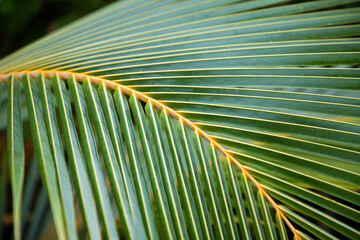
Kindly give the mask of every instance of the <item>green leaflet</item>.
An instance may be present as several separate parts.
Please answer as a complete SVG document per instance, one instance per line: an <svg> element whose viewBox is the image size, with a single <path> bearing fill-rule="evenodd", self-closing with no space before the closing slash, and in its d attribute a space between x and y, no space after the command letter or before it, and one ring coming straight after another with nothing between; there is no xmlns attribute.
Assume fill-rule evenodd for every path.
<svg viewBox="0 0 360 240"><path fill-rule="evenodd" d="M110 92L106 88L104 84L101 84L98 90L100 100L102 104L103 109L107 126L109 130L108 132L110 136L116 157L122 176L132 214L134 225L136 225L138 232L137 231L138 236L145 237L146 235L143 222L141 216L138 200L135 191L134 182L131 177L129 167L126 161L125 154L125 148L124 143L121 136L121 131L118 118L116 112L114 100Z"/></svg>
<svg viewBox="0 0 360 240"><path fill-rule="evenodd" d="M26 97L32 138L33 139L35 156L38 162L41 177L48 194L58 235L60 239L66 239L66 230L64 217L59 190L58 181L57 181L55 168L47 136L40 99L38 95L38 89L36 83L30 79L29 75L25 75L22 80Z"/></svg>
<svg viewBox="0 0 360 240"><path fill-rule="evenodd" d="M183 158L180 151L180 139L170 118L164 109L161 113L161 118L163 126L164 126L171 153L173 159L173 163L175 171L179 186L179 196L182 201L184 205L185 212L189 214L184 214L186 218L189 229L190 227L189 234L193 239L199 239L204 238L199 224L197 224L199 220L194 201L193 197L190 191L190 186L186 178L186 174L184 164L182 161Z"/></svg>
<svg viewBox="0 0 360 240"><path fill-rule="evenodd" d="M8 87L8 95L10 100L7 103L7 150L9 162L11 184L12 188L13 202L14 224L14 236L15 240L21 239L21 216L22 196L24 173L24 153L23 134L20 102L21 104L21 83L12 75L9 80Z"/></svg>
<svg viewBox="0 0 360 240"><path fill-rule="evenodd" d="M211 205L210 209L214 223L214 226L216 230L216 236L220 239L224 239L227 237L224 224L222 220L222 216L221 211L219 207L219 201L214 182L214 180L211 176L211 173L209 163L207 160L208 158L204 149L204 145L197 131L193 135L194 144L197 151L203 177L206 183L204 190L208 195L211 199L212 207Z"/></svg>
<svg viewBox="0 0 360 240"><path fill-rule="evenodd" d="M164 184L163 184L169 204L172 219L176 234L179 239L187 239L188 237L186 230L183 214L181 210L180 202L178 194L176 187L174 183L172 174L170 170L170 164L166 162L167 155L164 148L164 137L161 131L161 127L159 117L155 110L150 101L146 106L146 111L149 122L149 127L151 128L152 134L154 138L155 143L155 147L157 151L157 159L158 159L162 177Z"/></svg>
<svg viewBox="0 0 360 240"><path fill-rule="evenodd" d="M280 239L285 240L287 240L288 239L284 224L279 214L276 214L276 221L278 225L278 230L280 238Z"/></svg>
<svg viewBox="0 0 360 240"><path fill-rule="evenodd" d="M56 119L56 114L49 81L45 79L43 75L40 75L38 78L39 94L42 102L44 119L50 146L56 169L59 186L59 192L61 196L65 221L68 237L70 239L77 239L75 224L75 211L73 201L73 197L72 188L63 150L62 142L60 136L58 123Z"/></svg>
<svg viewBox="0 0 360 240"><path fill-rule="evenodd" d="M183 148L184 152L184 158L185 158L190 177L190 184L192 193L194 197L196 209L197 209L200 223L202 228L203 234L207 239L211 238L212 240L214 237L212 232L209 228L209 216L205 213L207 212L203 190L201 186L198 172L196 169L194 155L192 151L192 146L185 128L184 124L180 118L177 125L178 133L180 137L181 144Z"/></svg>
<svg viewBox="0 0 360 240"><path fill-rule="evenodd" d="M102 221L104 226L106 230L106 237L110 239L118 239L117 233L116 231L115 222L107 192L102 171L94 137L94 133L93 133L89 119L90 117L85 103L85 99L83 91L77 82L72 77L68 83L71 91L76 111L80 131L81 143L83 147L85 157L87 162L89 175L93 189L97 204L101 208L100 212Z"/></svg>
<svg viewBox="0 0 360 240"><path fill-rule="evenodd" d="M242 189L238 182L238 178L236 176L235 172L234 167L229 158L229 157L226 158L227 174L229 179L229 183L231 192L234 196L235 204L235 208L240 219L239 222L240 228L240 232L243 239L251 239L251 235L250 230L249 223L246 218L245 206L244 203L245 199L243 199L242 194Z"/></svg>
<svg viewBox="0 0 360 240"><path fill-rule="evenodd" d="M51 80L52 84L58 104L59 104L60 122L65 135L65 143L68 153L73 177L75 180L75 186L79 200L82 214L89 236L93 238L100 238L100 230L96 208L93 198L93 194L83 158L83 156L75 128L70 106L70 101L66 91L66 88L63 81L62 83L56 74Z"/></svg>
<svg viewBox="0 0 360 240"><path fill-rule="evenodd" d="M261 210L261 214L265 222L266 235L271 239L276 239L275 229L273 221L272 221L269 208L263 194L261 194L258 192L257 198L258 196L259 205Z"/></svg>
<svg viewBox="0 0 360 240"><path fill-rule="evenodd" d="M220 193L219 196L220 204L222 208L222 212L224 213L226 221L226 226L228 234L229 237L233 239L238 239L238 235L239 235L236 227L232 209L228 190L226 184L224 175L222 167L220 163L219 157L213 145L210 145L209 150L209 152L210 158L214 167L215 177L215 183L218 187Z"/></svg>
<svg viewBox="0 0 360 240"><path fill-rule="evenodd" d="M256 239L264 239L264 234L261 223L258 207L256 203L254 193L252 187L249 182L249 181L244 173L242 173L241 178L242 186L243 190L245 193L247 203L249 207L250 214L254 228Z"/></svg>
<svg viewBox="0 0 360 240"><path fill-rule="evenodd" d="M114 99L118 114L120 119L120 123L122 127L125 141L129 156L135 186L139 200L140 207L144 223L148 238L158 239L158 234L155 228L154 217L151 207L149 199L149 194L146 188L144 180L144 176L140 164L140 160L138 151L136 146L134 128L130 118L130 111L128 103L125 97L119 88L114 92Z"/></svg>
<svg viewBox="0 0 360 240"><path fill-rule="evenodd" d="M144 113L142 109L139 101L137 100L135 95L132 95L129 102L134 116L136 125L138 129L139 134L142 145L147 167L150 178L151 183L157 208L160 213L162 223L161 224L164 229L166 237L170 239L174 236L173 224L170 215L168 208L166 207L168 203L164 192L162 184L159 177L156 172L154 153L151 146L149 142L149 131L146 125Z"/></svg>
<svg viewBox="0 0 360 240"><path fill-rule="evenodd" d="M88 104L91 114L91 116L95 119L97 134L101 143L100 145L107 170L113 193L119 211L122 219L126 226L127 236L129 238L136 238L137 234L134 229L135 227L132 219L131 218L131 212L127 197L125 192L123 180L118 166L115 160L115 155L110 139L104 118L104 115L101 108L99 98L96 92L91 85L89 81L85 81L83 88L84 88ZM85 102L82 103L85 105Z"/></svg>

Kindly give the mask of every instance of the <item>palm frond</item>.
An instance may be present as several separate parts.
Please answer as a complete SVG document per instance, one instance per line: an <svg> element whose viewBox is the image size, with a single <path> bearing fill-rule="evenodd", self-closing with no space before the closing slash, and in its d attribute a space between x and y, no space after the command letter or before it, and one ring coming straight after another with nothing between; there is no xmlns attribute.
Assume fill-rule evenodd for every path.
<svg viewBox="0 0 360 240"><path fill-rule="evenodd" d="M82 238L76 223L80 217L89 238L178 239L308 239L359 238L360 168L360 72L358 67L360 56L359 24L360 9L356 0L330 0L297 2L281 0L251 1L197 1L145 1L127 0L112 4L23 48L0 61L0 77L7 91L1 102L0 119L6 117L7 155L9 159L13 197L15 239L21 239L21 212L25 154L23 144L23 122L29 122L34 149L42 181L48 196L57 233L60 239Z"/></svg>

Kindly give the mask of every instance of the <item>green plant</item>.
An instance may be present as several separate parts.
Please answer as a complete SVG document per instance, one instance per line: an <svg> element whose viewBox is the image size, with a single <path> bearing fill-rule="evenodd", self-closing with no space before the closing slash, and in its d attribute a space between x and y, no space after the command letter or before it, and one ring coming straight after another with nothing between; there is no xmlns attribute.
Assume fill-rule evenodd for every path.
<svg viewBox="0 0 360 240"><path fill-rule="evenodd" d="M51 34L1 60L0 66L3 94L0 115L2 129L6 129L7 147L1 145L1 155L10 166L15 240L21 238L22 205L29 205L25 192L23 198L24 165L32 156L23 147L30 128L32 144L43 184L37 203L46 202L46 190L57 235L61 239L75 239L87 236L92 239L125 237L135 239L156 238L203 239L284 239L339 238L359 239L360 205L359 185L360 181L360 102L359 53L360 11L355 0L292 1L278 0L238 1L233 0L213 1L129 1L115 3ZM31 165L26 182L29 186L36 167ZM7 171L2 171L2 187Z"/></svg>

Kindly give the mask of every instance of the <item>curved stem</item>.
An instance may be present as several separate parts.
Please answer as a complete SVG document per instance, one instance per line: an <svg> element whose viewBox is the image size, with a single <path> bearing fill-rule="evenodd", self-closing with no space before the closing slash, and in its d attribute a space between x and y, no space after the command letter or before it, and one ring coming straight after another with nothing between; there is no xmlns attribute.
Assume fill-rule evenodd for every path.
<svg viewBox="0 0 360 240"><path fill-rule="evenodd" d="M32 71L14 72L10 74L0 74L0 81L7 82L7 80L13 73L19 80L23 75L28 74L34 78L42 73L48 78L52 78L56 73L62 80L68 80L72 75L77 82L82 82L89 79L92 84L99 85L104 83L107 88L113 90L120 88L123 93L129 96L133 94L140 100L146 103L151 101L152 105L160 110L163 110L171 116L181 121L194 131L198 132L200 136L207 140L210 143L227 158L237 167L241 170L248 179L257 187L259 192L267 199L290 229L294 235L294 239L301 239L301 236L296 229L285 215L281 209L273 199L243 165L236 160L229 152L211 137L199 127L194 123L182 116L181 114L158 101L150 97L145 94L115 82L111 81L98 77L77 73L62 71L49 71L36 70Z"/></svg>

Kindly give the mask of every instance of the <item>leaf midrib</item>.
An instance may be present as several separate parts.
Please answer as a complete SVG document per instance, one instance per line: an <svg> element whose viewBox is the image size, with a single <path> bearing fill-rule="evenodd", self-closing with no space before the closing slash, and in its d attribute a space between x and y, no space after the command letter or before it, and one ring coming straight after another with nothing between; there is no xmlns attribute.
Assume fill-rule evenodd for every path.
<svg viewBox="0 0 360 240"><path fill-rule="evenodd" d="M238 162L232 155L230 151L228 151L223 147L214 139L195 124L181 115L181 114L165 105L141 92L132 89L128 87L102 78L84 74L64 71L50 71L34 70L32 71L12 72L9 74L0 74L0 82L6 82L13 74L18 79L27 74L32 78L36 78L40 74L44 74L47 78L51 78L55 75L58 75L60 79L67 80L72 77L79 82L83 82L87 79L93 84L100 86L103 82L108 89L114 90L119 89L125 94L130 96L133 95L145 103L150 102L157 108L164 111L176 119L182 122L214 146L213 147L219 151L233 164L243 172L245 177L249 179L256 187L260 193L267 199L290 229L294 235L294 239L301 239L301 235L285 215L285 212L280 207L265 190L243 165Z"/></svg>

